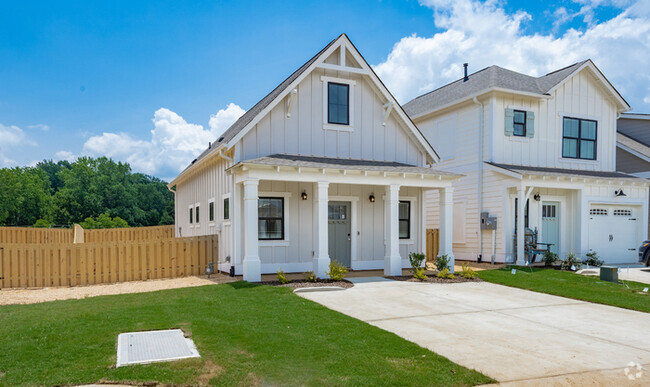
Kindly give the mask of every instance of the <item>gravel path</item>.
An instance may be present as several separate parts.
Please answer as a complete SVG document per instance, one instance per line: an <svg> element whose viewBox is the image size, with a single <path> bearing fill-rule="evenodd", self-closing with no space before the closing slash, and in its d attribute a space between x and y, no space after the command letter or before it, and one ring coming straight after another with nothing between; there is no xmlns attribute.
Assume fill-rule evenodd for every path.
<svg viewBox="0 0 650 387"><path fill-rule="evenodd" d="M160 290L192 287L237 281L237 279L221 274L212 275L209 279L205 276L196 276L180 278L125 282L113 284L104 284L74 287L64 287L29 289L4 289L0 290L0 305L23 304L31 304L58 300L75 299L107 295L150 292Z"/></svg>

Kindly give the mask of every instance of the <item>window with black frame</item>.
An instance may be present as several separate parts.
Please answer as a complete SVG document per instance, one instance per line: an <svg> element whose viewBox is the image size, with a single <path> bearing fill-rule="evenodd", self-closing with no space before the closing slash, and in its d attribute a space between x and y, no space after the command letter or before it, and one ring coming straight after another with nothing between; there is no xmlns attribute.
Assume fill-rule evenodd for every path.
<svg viewBox="0 0 650 387"><path fill-rule="evenodd" d="M193 208L189 208L189 223L192 224L193 222Z"/></svg>
<svg viewBox="0 0 650 387"><path fill-rule="evenodd" d="M225 220L229 220L229 198L225 198L223 201L224 206L223 209L223 219Z"/></svg>
<svg viewBox="0 0 650 387"><path fill-rule="evenodd" d="M258 201L258 240L284 240L284 198L260 197Z"/></svg>
<svg viewBox="0 0 650 387"><path fill-rule="evenodd" d="M212 202L209 202L209 221L212 222L214 221L214 201L210 201Z"/></svg>
<svg viewBox="0 0 650 387"><path fill-rule="evenodd" d="M400 201L399 204L399 238L402 239L410 239L410 213L411 215L410 207L411 203L408 201Z"/></svg>
<svg viewBox="0 0 650 387"><path fill-rule="evenodd" d="M332 124L349 125L349 85L330 82L328 84L328 123Z"/></svg>
<svg viewBox="0 0 650 387"><path fill-rule="evenodd" d="M515 136L526 137L526 111L514 110L513 125L513 135Z"/></svg>
<svg viewBox="0 0 650 387"><path fill-rule="evenodd" d="M563 139L562 158L569 158L591 160L596 160L597 154L596 146L597 144L597 121L567 117L564 117L563 122Z"/></svg>

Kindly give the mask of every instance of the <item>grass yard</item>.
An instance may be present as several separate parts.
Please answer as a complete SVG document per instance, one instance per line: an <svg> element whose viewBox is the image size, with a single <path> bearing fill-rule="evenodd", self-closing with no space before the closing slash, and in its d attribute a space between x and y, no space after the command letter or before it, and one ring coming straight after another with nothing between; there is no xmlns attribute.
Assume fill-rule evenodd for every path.
<svg viewBox="0 0 650 387"><path fill-rule="evenodd" d="M402 338L294 295L292 289L236 283L144 293L50 302L41 304L0 306L0 385L61 385L90 383L100 381L128 382L153 382L186 385L208 384L221 385L473 385L491 382L490 378L475 371L469 370ZM202 358L173 362L115 368L117 335L122 332L179 328L192 335Z"/></svg>
<svg viewBox="0 0 650 387"><path fill-rule="evenodd" d="M574 273L551 269L510 266L506 268L481 271L477 273L480 278L489 282L560 296L646 312L650 312L650 294L639 294L648 284L625 281L629 288L623 284L616 284L599 280L598 277L578 275ZM515 275L511 274L512 267L518 270Z"/></svg>

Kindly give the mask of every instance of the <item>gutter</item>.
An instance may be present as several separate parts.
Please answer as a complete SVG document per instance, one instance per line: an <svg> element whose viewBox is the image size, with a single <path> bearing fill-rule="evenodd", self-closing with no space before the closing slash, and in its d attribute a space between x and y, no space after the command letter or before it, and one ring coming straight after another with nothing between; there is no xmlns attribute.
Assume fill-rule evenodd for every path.
<svg viewBox="0 0 650 387"><path fill-rule="evenodd" d="M482 260L483 252L483 232L480 228L480 217L483 211L483 163L483 141L484 143L483 117L484 105L479 101L475 95L472 100L475 104L479 105L479 134L478 139L479 139L478 162L478 188L479 226L479 256ZM477 259L478 262L478 256Z"/></svg>

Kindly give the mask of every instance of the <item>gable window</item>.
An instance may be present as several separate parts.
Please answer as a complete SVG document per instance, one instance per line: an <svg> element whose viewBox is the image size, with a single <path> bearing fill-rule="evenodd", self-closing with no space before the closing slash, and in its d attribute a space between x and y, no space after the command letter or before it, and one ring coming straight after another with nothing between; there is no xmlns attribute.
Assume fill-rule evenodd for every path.
<svg viewBox="0 0 650 387"><path fill-rule="evenodd" d="M399 239L410 239L411 235L411 213L410 209L411 203L410 201L400 201L399 204Z"/></svg>
<svg viewBox="0 0 650 387"><path fill-rule="evenodd" d="M328 92L328 124L349 125L349 99L350 85L332 82L327 82Z"/></svg>
<svg viewBox="0 0 650 387"><path fill-rule="evenodd" d="M214 222L214 201L213 198L210 202L209 200L209 220L210 222Z"/></svg>
<svg viewBox="0 0 650 387"><path fill-rule="evenodd" d="M284 240L284 198L264 197L260 197L258 201L258 240Z"/></svg>
<svg viewBox="0 0 650 387"><path fill-rule="evenodd" d="M526 111L514 110L513 123L513 135L515 136L526 137L526 115L527 115Z"/></svg>
<svg viewBox="0 0 650 387"><path fill-rule="evenodd" d="M223 201L223 219L225 220L229 220L229 198L225 198Z"/></svg>
<svg viewBox="0 0 650 387"><path fill-rule="evenodd" d="M562 158L568 158L592 160L596 160L597 154L596 148L597 140L597 122L593 120L580 119L567 117L563 118L563 139Z"/></svg>

